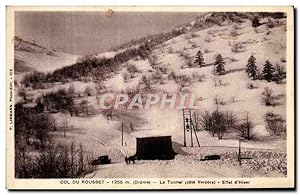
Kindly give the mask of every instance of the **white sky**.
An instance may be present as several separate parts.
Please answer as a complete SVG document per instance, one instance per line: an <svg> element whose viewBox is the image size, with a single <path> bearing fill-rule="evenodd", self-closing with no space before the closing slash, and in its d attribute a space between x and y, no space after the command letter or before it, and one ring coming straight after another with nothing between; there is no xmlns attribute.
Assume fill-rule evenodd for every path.
<svg viewBox="0 0 300 195"><path fill-rule="evenodd" d="M87 13L79 12L36 12L18 12L15 16L15 34L21 37L25 40L34 40L39 44L46 47L69 53L80 54L95 54L100 53L114 46L117 46L125 42L152 34L163 32L167 32L175 26L185 23L194 19L197 15L201 15L201 12L197 13L153 13L123 12L121 13L115 12L112 17L105 16L104 12L91 12Z"/></svg>

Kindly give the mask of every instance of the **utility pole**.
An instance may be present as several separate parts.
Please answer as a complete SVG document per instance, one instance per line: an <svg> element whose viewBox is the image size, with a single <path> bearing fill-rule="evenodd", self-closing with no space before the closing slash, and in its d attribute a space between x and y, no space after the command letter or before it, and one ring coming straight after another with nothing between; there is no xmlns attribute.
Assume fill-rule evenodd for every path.
<svg viewBox="0 0 300 195"><path fill-rule="evenodd" d="M239 140L239 144L238 153L238 159L240 166L241 164L241 140Z"/></svg>
<svg viewBox="0 0 300 195"><path fill-rule="evenodd" d="M191 113L191 110L189 110L190 120L190 126L191 140L191 147L193 147L193 132L192 134L193 130L193 125Z"/></svg>
<svg viewBox="0 0 300 195"><path fill-rule="evenodd" d="M197 129L195 127L192 117L192 110L190 109L183 109L183 121L184 129L183 127L184 133L184 147L188 146L187 145L186 139L187 137L185 136L189 136L187 134L190 130L190 142L192 148L193 146L193 130L195 135L195 137L198 145L200 148L200 145L196 131Z"/></svg>
<svg viewBox="0 0 300 195"><path fill-rule="evenodd" d="M195 126L193 122L192 123L193 127L196 140L199 147L200 147L200 145L198 137L196 131L197 127L196 129Z"/></svg>
<svg viewBox="0 0 300 195"><path fill-rule="evenodd" d="M123 143L124 137L123 138L124 131L123 126L123 122L122 121L121 130L121 134L122 132L121 139L121 144L123 147Z"/></svg>
<svg viewBox="0 0 300 195"><path fill-rule="evenodd" d="M183 119L184 133L184 147L186 147L186 128L185 121L184 108L183 110Z"/></svg>

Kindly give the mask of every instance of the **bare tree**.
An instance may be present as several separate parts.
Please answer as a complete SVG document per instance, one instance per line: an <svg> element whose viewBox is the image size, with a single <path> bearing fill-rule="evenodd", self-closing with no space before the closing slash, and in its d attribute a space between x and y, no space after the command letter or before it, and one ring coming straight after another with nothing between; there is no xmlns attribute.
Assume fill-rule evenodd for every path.
<svg viewBox="0 0 300 195"><path fill-rule="evenodd" d="M44 148L44 145L45 147L47 140L48 142L50 137L48 132L54 129L53 125L55 120L49 115L47 114L40 114L34 116L34 121L33 128L35 133L35 137L39 140L39 147Z"/></svg>
<svg viewBox="0 0 300 195"><path fill-rule="evenodd" d="M180 85L181 88L191 85L191 82L192 78L186 75L179 75L175 77L177 78L176 79L175 82Z"/></svg>
<svg viewBox="0 0 300 195"><path fill-rule="evenodd" d="M231 50L233 51L231 52L238 53L245 51L245 46L240 42L235 43L233 44Z"/></svg>
<svg viewBox="0 0 300 195"><path fill-rule="evenodd" d="M57 173L58 157L59 151L57 147L53 144L52 143L48 143L41 151L40 149L40 154L38 159L37 162L37 167L38 177L43 178L55 178L57 177Z"/></svg>
<svg viewBox="0 0 300 195"><path fill-rule="evenodd" d="M266 124L265 125L267 130L274 135L278 136L282 134L286 134L286 124L284 119L279 115L272 112L267 112L265 115L264 119Z"/></svg>
<svg viewBox="0 0 300 195"><path fill-rule="evenodd" d="M64 115L61 122L61 128L62 126L64 138L66 138L66 132L68 128L69 124L68 123L68 116L69 115L65 114Z"/></svg>
<svg viewBox="0 0 300 195"><path fill-rule="evenodd" d="M70 146L70 171L72 178L75 174L75 169L76 167L75 162L75 158L76 154L74 141L73 140Z"/></svg>
<svg viewBox="0 0 300 195"><path fill-rule="evenodd" d="M278 84L282 83L282 82L286 77L286 72L283 66L277 64L275 68L274 78L273 78L276 83Z"/></svg>
<svg viewBox="0 0 300 195"><path fill-rule="evenodd" d="M205 111L201 113L199 121L200 125L202 128L203 129L207 131L212 132L212 121L211 114L207 111Z"/></svg>
<svg viewBox="0 0 300 195"><path fill-rule="evenodd" d="M237 122L237 118L235 114L232 112L229 111L225 112L225 115L227 128L231 128L235 126Z"/></svg>
<svg viewBox="0 0 300 195"><path fill-rule="evenodd" d="M215 134L216 132L217 134L219 139L222 139L224 134L227 129L226 123L226 119L224 113L220 112L219 110L215 110L212 114L212 128Z"/></svg>
<svg viewBox="0 0 300 195"><path fill-rule="evenodd" d="M58 162L60 162L58 167L57 165L57 169L58 175L59 177L63 177L67 178L71 177L71 175L70 168L71 170L70 155L69 150L67 146L60 146L59 149Z"/></svg>
<svg viewBox="0 0 300 195"><path fill-rule="evenodd" d="M276 99L274 95L273 94L273 90L268 87L265 87L263 92L262 93L262 99L265 105L267 106L271 106L275 105L275 99Z"/></svg>
<svg viewBox="0 0 300 195"><path fill-rule="evenodd" d="M15 174L16 178L72 178L81 177L91 171L92 171L92 165L90 164L93 159L89 156L85 154L83 147L81 144L77 148L74 141L69 145L54 144L51 139L47 142L46 142L44 147L36 151L34 156L30 153L25 145L17 144L16 147Z"/></svg>
<svg viewBox="0 0 300 195"><path fill-rule="evenodd" d="M226 105L227 103L224 99L217 96L217 95L214 97L214 101L216 105Z"/></svg>
<svg viewBox="0 0 300 195"><path fill-rule="evenodd" d="M84 172L84 156L83 152L84 153L82 144L80 143L79 147L78 156L78 167L77 165L78 169L77 172L77 176L81 176Z"/></svg>
<svg viewBox="0 0 300 195"><path fill-rule="evenodd" d="M254 135L253 130L254 124L250 118L249 119L249 114L247 111L246 116L246 118L242 120L244 121L240 123L236 125L235 124L235 128L237 131L238 135L242 138L249 140L250 140L254 138Z"/></svg>
<svg viewBox="0 0 300 195"><path fill-rule="evenodd" d="M29 152L26 146L22 146L24 147L18 147L16 148L15 165L15 177L18 178L30 178L32 177L34 173L34 169L35 165L32 157L29 153Z"/></svg>
<svg viewBox="0 0 300 195"><path fill-rule="evenodd" d="M219 139L222 139L224 134L228 129L233 128L236 123L236 116L231 112L222 112L217 109L211 113L207 111L202 112L199 117L199 124L203 130L209 131L213 137L217 134Z"/></svg>
<svg viewBox="0 0 300 195"><path fill-rule="evenodd" d="M194 112L193 115L193 120L195 131L199 131L200 130L201 122L200 124L201 117L200 113L196 112Z"/></svg>

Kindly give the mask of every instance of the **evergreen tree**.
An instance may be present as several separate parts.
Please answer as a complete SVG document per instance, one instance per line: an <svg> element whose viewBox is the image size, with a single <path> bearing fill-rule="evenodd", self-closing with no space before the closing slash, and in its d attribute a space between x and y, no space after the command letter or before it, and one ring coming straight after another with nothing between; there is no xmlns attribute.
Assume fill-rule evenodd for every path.
<svg viewBox="0 0 300 195"><path fill-rule="evenodd" d="M257 72L256 59L252 54L251 56L248 60L248 62L246 66L246 72L248 75L248 77L252 78L254 81L257 77Z"/></svg>
<svg viewBox="0 0 300 195"><path fill-rule="evenodd" d="M275 70L273 66L269 61L268 59L265 63L262 73L263 78L269 82L271 82L273 78Z"/></svg>
<svg viewBox="0 0 300 195"><path fill-rule="evenodd" d="M204 58L202 54L201 50L199 50L196 55L195 63L198 65L200 66L198 67L203 67L205 64Z"/></svg>
<svg viewBox="0 0 300 195"><path fill-rule="evenodd" d="M213 65L215 65L214 74L223 75L225 74L225 63L223 57L219 54L216 58L215 64Z"/></svg>
<svg viewBox="0 0 300 195"><path fill-rule="evenodd" d="M286 73L283 67L277 64L276 66L273 80L277 82L275 83L279 83L278 84L282 82L282 79L283 81L286 77Z"/></svg>

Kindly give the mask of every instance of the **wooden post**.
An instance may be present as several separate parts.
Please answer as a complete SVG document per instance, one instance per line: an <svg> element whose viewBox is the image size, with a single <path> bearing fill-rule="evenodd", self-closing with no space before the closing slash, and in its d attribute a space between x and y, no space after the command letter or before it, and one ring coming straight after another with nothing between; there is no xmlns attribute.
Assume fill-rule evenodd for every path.
<svg viewBox="0 0 300 195"><path fill-rule="evenodd" d="M189 110L190 120L189 118L190 122L190 126L191 136L191 147L193 147L193 134L192 133L193 129L192 126L193 128L192 121L191 110Z"/></svg>
<svg viewBox="0 0 300 195"><path fill-rule="evenodd" d="M124 133L123 124L122 122L121 131L122 132L121 139L121 144L123 147L123 142L124 138L123 135Z"/></svg>
<svg viewBox="0 0 300 195"><path fill-rule="evenodd" d="M239 144L238 155L238 159L240 166L241 164L241 140L239 140Z"/></svg>
<svg viewBox="0 0 300 195"><path fill-rule="evenodd" d="M247 131L247 139L250 139L250 127L249 116L247 115L249 115L247 111L246 117Z"/></svg>
<svg viewBox="0 0 300 195"><path fill-rule="evenodd" d="M184 130L183 128L184 132L184 147L186 147L186 133L185 120L184 110L185 111L183 108L183 122Z"/></svg>
<svg viewBox="0 0 300 195"><path fill-rule="evenodd" d="M196 129L193 122L192 123L194 132L197 143L200 148L200 145L198 137L196 131L197 127Z"/></svg>

